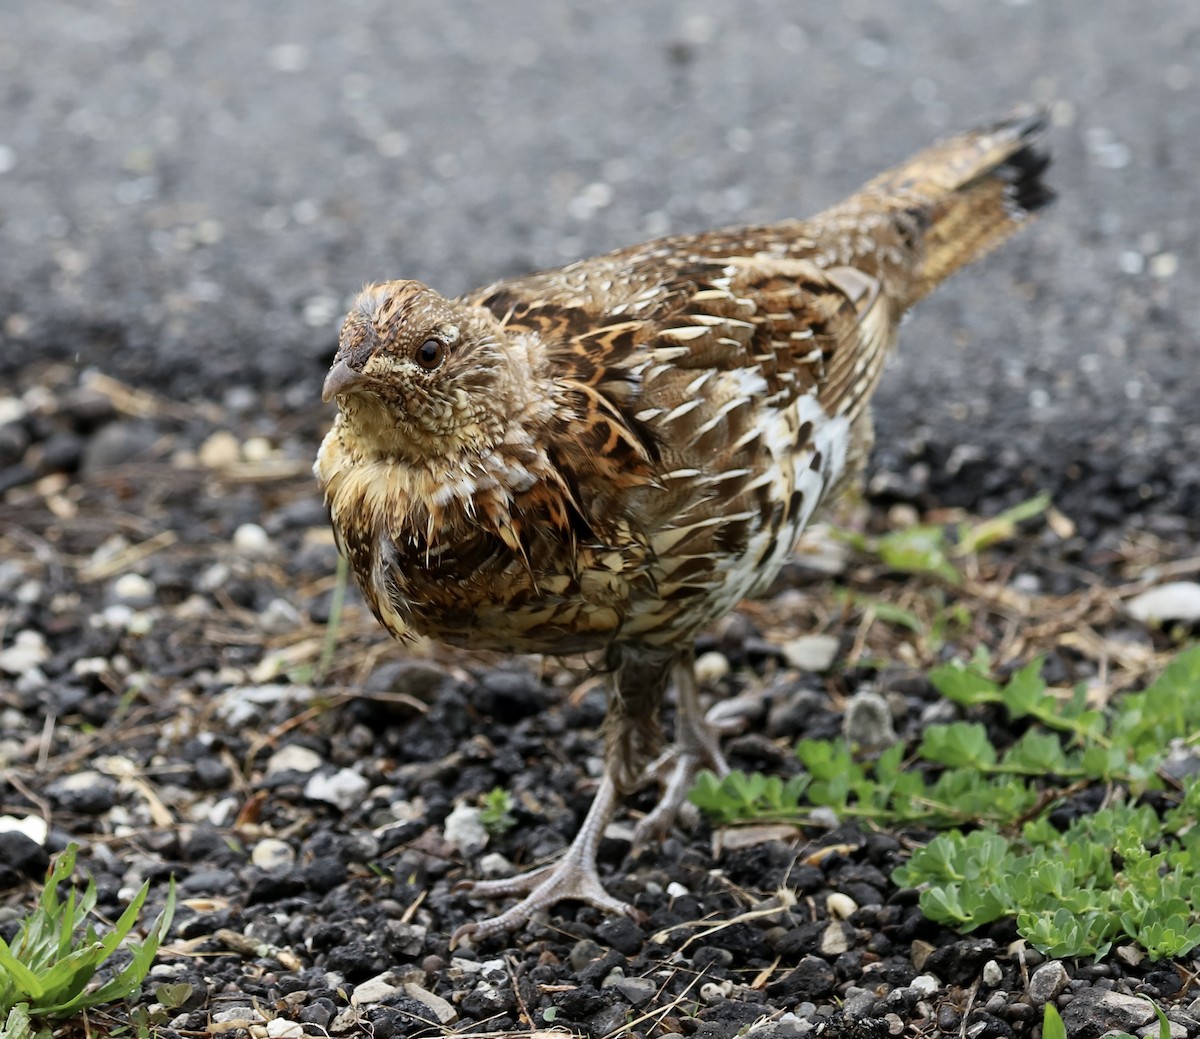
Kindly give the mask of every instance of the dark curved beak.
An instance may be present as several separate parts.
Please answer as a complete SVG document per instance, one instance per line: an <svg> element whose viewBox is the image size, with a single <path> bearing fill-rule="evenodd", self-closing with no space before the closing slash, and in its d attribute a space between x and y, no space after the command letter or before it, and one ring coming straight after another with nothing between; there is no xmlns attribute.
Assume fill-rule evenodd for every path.
<svg viewBox="0 0 1200 1039"><path fill-rule="evenodd" d="M364 374L350 367L345 360L341 359L331 368L324 382L322 392L322 402L327 403L336 396L346 393L366 381Z"/></svg>

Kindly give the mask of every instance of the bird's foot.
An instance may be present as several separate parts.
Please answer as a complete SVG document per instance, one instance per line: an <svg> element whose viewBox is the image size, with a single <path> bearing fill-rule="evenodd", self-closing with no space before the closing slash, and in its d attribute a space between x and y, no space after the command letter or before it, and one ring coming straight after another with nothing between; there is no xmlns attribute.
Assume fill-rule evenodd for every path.
<svg viewBox="0 0 1200 1039"><path fill-rule="evenodd" d="M645 770L644 779L660 783L661 793L657 804L636 826L633 837L633 848L641 848L655 839L665 837L681 810L687 806L687 794L700 770L707 767L722 779L730 770L719 745L718 735L740 728L740 718L714 718L712 711L707 718L698 718L698 712L680 712L676 722L677 729L675 743Z"/></svg>
<svg viewBox="0 0 1200 1039"><path fill-rule="evenodd" d="M638 915L633 906L609 894L600 882L596 862L596 855L603 832L615 811L617 796L612 778L605 776L579 833L565 853L558 861L511 878L477 882L465 882L460 888L485 899L524 895L521 901L501 914L463 925L452 935L451 948L464 938L478 941L521 928L534 913L565 900L581 901L607 913Z"/></svg>

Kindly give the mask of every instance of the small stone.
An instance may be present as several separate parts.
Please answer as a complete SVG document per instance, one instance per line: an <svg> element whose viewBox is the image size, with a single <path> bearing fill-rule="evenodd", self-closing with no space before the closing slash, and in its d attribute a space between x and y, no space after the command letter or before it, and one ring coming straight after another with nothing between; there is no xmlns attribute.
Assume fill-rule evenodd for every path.
<svg viewBox="0 0 1200 1039"><path fill-rule="evenodd" d="M875 994L871 991L858 986L851 985L846 988L843 998L841 1011L848 1020L862 1020L874 1015L878 1000Z"/></svg>
<svg viewBox="0 0 1200 1039"><path fill-rule="evenodd" d="M799 670L820 673L829 670L837 656L839 645L839 639L831 635L820 634L799 637L788 641L782 647L782 654L788 665Z"/></svg>
<svg viewBox="0 0 1200 1039"><path fill-rule="evenodd" d="M1150 272L1152 276L1161 279L1167 279L1173 277L1179 270L1179 260L1176 254L1169 252L1163 252L1153 257L1150 263Z"/></svg>
<svg viewBox="0 0 1200 1039"><path fill-rule="evenodd" d="M984 985L990 988L994 988L1001 984L1003 980L1003 972L996 960L990 959L984 965L982 969L982 980Z"/></svg>
<svg viewBox="0 0 1200 1039"><path fill-rule="evenodd" d="M266 683L250 686L235 686L218 696L214 704L214 711L221 720L234 729L261 724L265 721L269 711L274 708L291 709L308 703L314 695L312 687L279 683Z"/></svg>
<svg viewBox="0 0 1200 1039"><path fill-rule="evenodd" d="M412 981L403 983L403 991L407 996L420 1002L430 1010L442 1026L458 1021L459 1014L450 1002Z"/></svg>
<svg viewBox="0 0 1200 1039"><path fill-rule="evenodd" d="M819 946L819 950L822 956L829 957L835 957L847 951L850 946L843 926L840 922L831 922L823 932Z"/></svg>
<svg viewBox="0 0 1200 1039"><path fill-rule="evenodd" d="M219 790L227 788L232 778L232 769L221 759L205 755L194 762L193 771L196 786L203 790Z"/></svg>
<svg viewBox="0 0 1200 1039"><path fill-rule="evenodd" d="M828 829L835 829L842 823L834 809L828 806L818 806L809 811L809 823L814 826L824 827Z"/></svg>
<svg viewBox="0 0 1200 1039"><path fill-rule="evenodd" d="M714 685L729 674L731 670L730 662L724 654L717 651L708 651L695 659L694 669L697 682L703 686L710 686Z"/></svg>
<svg viewBox="0 0 1200 1039"><path fill-rule="evenodd" d="M1028 985L1028 995L1034 1006L1041 1006L1057 997L1068 985L1070 978L1062 961L1052 960L1038 967L1030 977Z"/></svg>
<svg viewBox="0 0 1200 1039"><path fill-rule="evenodd" d="M890 708L885 697L871 690L864 690L853 695L847 703L843 720L843 733L847 741L858 746L872 748L890 745L897 741Z"/></svg>
<svg viewBox="0 0 1200 1039"><path fill-rule="evenodd" d="M478 868L480 875L486 878L503 878L513 876L517 871L515 866L507 857L497 852L491 852L484 855L479 859Z"/></svg>
<svg viewBox="0 0 1200 1039"><path fill-rule="evenodd" d="M835 972L828 960L809 954L803 957L794 969L768 983L767 994L774 998L801 992L812 998L823 998L833 991L837 981ZM798 1006L797 1013L801 1012Z"/></svg>
<svg viewBox="0 0 1200 1039"><path fill-rule="evenodd" d="M1146 999L1113 991L1089 987L1078 991L1061 1013L1068 1035L1100 1035L1114 1031L1133 1032L1150 1024L1155 1018L1154 1008Z"/></svg>
<svg viewBox="0 0 1200 1039"><path fill-rule="evenodd" d="M333 804L346 813L360 804L370 787L369 782L360 774L351 769L344 768L331 775L321 774L313 775L305 785L304 794L309 800L319 801Z"/></svg>
<svg viewBox="0 0 1200 1039"><path fill-rule="evenodd" d="M21 829L0 829L0 865L7 867L27 879L41 881L44 877L50 861L49 855L42 846ZM0 819L0 827L5 826L8 822L17 823L12 817L6 816Z"/></svg>
<svg viewBox="0 0 1200 1039"><path fill-rule="evenodd" d="M926 962L937 947L923 940L913 940L911 947L911 955L910 957L914 967L918 970L923 970Z"/></svg>
<svg viewBox="0 0 1200 1039"><path fill-rule="evenodd" d="M80 468L87 474L107 468L122 465L137 459L157 439L153 430L141 423L129 422L115 422L103 427L89 438L83 449Z"/></svg>
<svg viewBox="0 0 1200 1039"><path fill-rule="evenodd" d="M240 444L237 437L229 431L220 430L210 435L201 445L197 453L198 461L207 468L216 469L230 467L241 460Z"/></svg>
<svg viewBox="0 0 1200 1039"><path fill-rule="evenodd" d="M714 1003L729 998L733 989L733 982L728 979L719 982L711 981L702 984L699 991L700 999L707 1003Z"/></svg>
<svg viewBox="0 0 1200 1039"><path fill-rule="evenodd" d="M25 417L29 410L26 404L20 398L12 396L1 396L0 401L0 425L6 425L10 423L18 423Z"/></svg>
<svg viewBox="0 0 1200 1039"><path fill-rule="evenodd" d="M24 629L16 633L11 644L0 652L0 670L15 675L21 674L46 662L51 656L41 632L31 629Z"/></svg>
<svg viewBox="0 0 1200 1039"><path fill-rule="evenodd" d="M275 1018L268 1021L266 1025L266 1034L269 1039L302 1039L306 1034L303 1027L300 1023L283 1018Z"/></svg>
<svg viewBox="0 0 1200 1039"><path fill-rule="evenodd" d="M649 978L637 977L624 977L615 981L613 987L632 1005L636 1007L644 1004L652 998L658 989L658 984Z"/></svg>
<svg viewBox="0 0 1200 1039"><path fill-rule="evenodd" d="M303 774L312 774L326 761L321 755L309 748L296 744L287 744L271 755L266 765L265 774L270 776L285 772L295 772Z"/></svg>
<svg viewBox="0 0 1200 1039"><path fill-rule="evenodd" d="M285 841L273 838L265 838L257 843L251 852L251 860L254 865L269 872L289 870L297 858L294 851Z"/></svg>
<svg viewBox="0 0 1200 1039"><path fill-rule="evenodd" d="M116 784L111 778L93 770L87 770L62 777L47 786L46 791L52 802L65 812L91 816L99 816L111 810L116 802Z"/></svg>
<svg viewBox="0 0 1200 1039"><path fill-rule="evenodd" d="M597 927L595 933L598 940L607 943L610 947L627 956L632 956L640 951L645 942L645 931L627 916L610 916Z"/></svg>
<svg viewBox="0 0 1200 1039"><path fill-rule="evenodd" d="M476 1019L482 1019L505 1013L516 1007L516 997L511 989L499 989L486 982L480 982L477 988L466 994L460 1005L462 1012Z"/></svg>
<svg viewBox="0 0 1200 1039"><path fill-rule="evenodd" d="M83 438L71 432L61 431L50 434L41 447L41 468L44 473L73 471L78 466L84 446Z"/></svg>
<svg viewBox="0 0 1200 1039"><path fill-rule="evenodd" d="M40 816L23 816L0 815L0 834L13 832L20 833L37 845L44 846L48 836L48 827L46 821ZM0 726L5 720L0 716Z"/></svg>
<svg viewBox="0 0 1200 1039"><path fill-rule="evenodd" d="M301 618L298 609L286 600L281 598L275 598L270 601L259 616L259 625L263 631L269 634L285 634L295 630L301 625Z"/></svg>
<svg viewBox="0 0 1200 1039"><path fill-rule="evenodd" d="M922 974L914 978L910 983L908 987L922 998L928 998L938 991L941 987L941 983L934 976L927 974Z"/></svg>
<svg viewBox="0 0 1200 1039"><path fill-rule="evenodd" d="M667 895L672 898L678 898L690 894L690 890L684 885L676 881L671 881L667 886L665 890Z"/></svg>
<svg viewBox="0 0 1200 1039"><path fill-rule="evenodd" d="M232 541L235 548L249 556L262 557L271 554L273 547L271 539L264 528L254 523L246 523L241 525L235 530Z"/></svg>
<svg viewBox="0 0 1200 1039"><path fill-rule="evenodd" d="M826 907L832 918L843 920L848 918L859 908L857 903L849 896L840 892L833 892L826 898Z"/></svg>
<svg viewBox="0 0 1200 1039"><path fill-rule="evenodd" d="M1179 581L1165 584L1146 590L1125 603L1126 611L1134 618L1144 623L1171 621L1194 622L1200 619L1200 583Z"/></svg>
<svg viewBox="0 0 1200 1039"><path fill-rule="evenodd" d="M569 954L568 961L572 969L578 973L594 960L603 956L605 952L598 943L590 939L580 939L572 948Z"/></svg>
<svg viewBox="0 0 1200 1039"><path fill-rule="evenodd" d="M366 980L356 986L350 998L351 1005L358 1006L373 1004L404 994L402 982L395 971L390 970Z"/></svg>
<svg viewBox="0 0 1200 1039"><path fill-rule="evenodd" d="M1136 967L1142 963L1145 957L1145 952L1137 946L1129 945L1116 946L1114 950L1115 957L1128 966Z"/></svg>
<svg viewBox="0 0 1200 1039"><path fill-rule="evenodd" d="M274 453L274 449L270 441L263 437L249 437L241 447L242 457L249 463L261 463L271 458Z"/></svg>
<svg viewBox="0 0 1200 1039"><path fill-rule="evenodd" d="M975 980L987 959L993 958L998 950L995 942L991 939L970 937L938 946L926 960L925 969L950 984L967 985Z"/></svg>
<svg viewBox="0 0 1200 1039"><path fill-rule="evenodd" d="M490 837L482 821L482 811L479 807L460 802L445 818L443 826L443 836L447 843L456 848L467 858L473 857L485 848Z"/></svg>
<svg viewBox="0 0 1200 1039"><path fill-rule="evenodd" d="M264 1015L258 1008L248 1005L238 1005L221 1010L216 1010L211 1013L211 1021L220 1024L232 1024L243 1027L247 1025L260 1023L264 1021Z"/></svg>
<svg viewBox="0 0 1200 1039"><path fill-rule="evenodd" d="M136 608L149 606L153 603L156 590L154 584L142 575L131 572L122 575L115 580L111 588L111 596L116 602L125 604Z"/></svg>

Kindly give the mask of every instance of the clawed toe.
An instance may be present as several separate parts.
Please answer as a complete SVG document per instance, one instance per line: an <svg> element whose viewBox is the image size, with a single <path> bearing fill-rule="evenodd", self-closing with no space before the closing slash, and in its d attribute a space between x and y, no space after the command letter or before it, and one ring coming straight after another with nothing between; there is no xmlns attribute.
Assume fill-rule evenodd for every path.
<svg viewBox="0 0 1200 1039"><path fill-rule="evenodd" d="M499 915L461 926L451 938L452 947L467 936L477 941L520 928L538 911L565 900L581 901L607 913L636 915L636 911L631 905L609 894L600 881L596 865L596 855L603 832L614 813L617 800L616 789L611 777L605 775L582 827L564 855L556 862L515 877L462 884L458 888L485 899L524 895L518 903Z"/></svg>

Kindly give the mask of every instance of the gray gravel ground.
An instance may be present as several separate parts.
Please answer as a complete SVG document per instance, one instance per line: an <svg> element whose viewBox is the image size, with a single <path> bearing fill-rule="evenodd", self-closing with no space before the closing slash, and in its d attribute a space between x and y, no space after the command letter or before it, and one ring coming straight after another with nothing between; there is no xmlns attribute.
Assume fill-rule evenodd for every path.
<svg viewBox="0 0 1200 1039"><path fill-rule="evenodd" d="M39 0L0 7L0 71L5 117L0 123L0 374L51 354L197 400L246 384L291 387L295 404L314 401L343 306L366 279L416 276L447 292L662 233L813 212L924 142L1031 100L1052 106L1059 206L1032 232L925 303L906 330L904 352L878 398L883 451L903 437L983 450L989 467L1036 463L1041 481L1059 485L1070 462L1134 463L1142 499L1160 494L1164 471L1197 502L1200 413L1195 170L1200 169L1199 8L1189 0L1063 2L864 0L833 6L778 3L487 3L282 2L161 5L123 0Z"/></svg>

